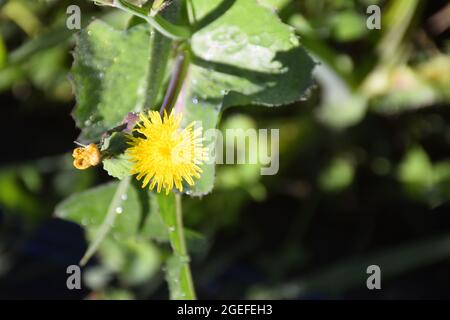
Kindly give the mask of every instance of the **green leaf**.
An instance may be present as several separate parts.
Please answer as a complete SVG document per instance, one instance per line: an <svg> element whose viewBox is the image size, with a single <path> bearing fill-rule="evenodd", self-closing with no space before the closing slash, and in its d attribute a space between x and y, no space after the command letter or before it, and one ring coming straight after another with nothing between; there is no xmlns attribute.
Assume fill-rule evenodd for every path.
<svg viewBox="0 0 450 320"><path fill-rule="evenodd" d="M172 191L168 195L162 194L158 194L156 195L157 201L163 222L168 229L172 229L174 230L176 226L176 212L175 199L175 195Z"/></svg>
<svg viewBox="0 0 450 320"><path fill-rule="evenodd" d="M407 66L400 66L383 74L383 70L376 76L375 81L378 79L379 83L383 76L387 77L384 81L388 82L387 90L380 95L375 95L372 100L371 104L376 112L387 114L389 115L417 109L429 106L438 101L438 96L432 86L421 78L413 69Z"/></svg>
<svg viewBox="0 0 450 320"><path fill-rule="evenodd" d="M75 222L89 229L97 231L105 220L108 209L119 185L117 182L113 182L78 193L73 195L58 205L55 210L56 216L68 220ZM111 234L120 239L133 237L136 233L139 223L141 211L136 190L133 188L128 188L123 194L122 200L118 206L122 209L116 212L116 218L111 229Z"/></svg>
<svg viewBox="0 0 450 320"><path fill-rule="evenodd" d="M147 239L151 238L160 241L167 241L167 232L163 224L159 223L160 219L158 210L156 210L152 194L147 190L141 189L134 185L122 180L122 182L113 182L75 194L70 197L58 205L55 210L55 216L72 221L81 225L87 230L88 240L92 243L97 240L97 247L104 238L109 238L119 241L124 241L137 238Z"/></svg>
<svg viewBox="0 0 450 320"><path fill-rule="evenodd" d="M226 96L224 106L251 104L260 104L270 106L277 106L294 102L304 97L305 91L312 85L311 72L315 64L301 46L292 28L282 22L273 11L260 5L254 0L237 0L217 19L211 21L212 17L218 14L217 10L221 9L220 0L201 0L193 2L194 10L200 20L195 24L200 30L193 35L192 42L192 50L196 57L195 62L200 68L193 68L191 77L194 79L193 92L203 99L221 99ZM252 15L252 20L248 20L249 11Z"/></svg>
<svg viewBox="0 0 450 320"><path fill-rule="evenodd" d="M143 199L141 201L149 204L150 208L153 208L151 213L146 220L142 228L141 233L143 235L147 235L156 241L161 242L168 242L169 238L168 231L161 215L161 214L156 196L147 190L141 189L140 194ZM148 196L149 200L145 201Z"/></svg>
<svg viewBox="0 0 450 320"><path fill-rule="evenodd" d="M354 167L350 160L343 157L337 157L330 163L320 175L318 181L320 186L324 191L331 192L337 192L341 191L350 186L353 181L354 175Z"/></svg>
<svg viewBox="0 0 450 320"><path fill-rule="evenodd" d="M103 167L105 171L107 171L110 176L120 179L120 180L129 175L132 167L132 163L130 160L128 155L124 153L128 146L127 142L128 140L125 133L120 132L116 132L104 140L101 149L105 156L103 160Z"/></svg>
<svg viewBox="0 0 450 320"><path fill-rule="evenodd" d="M219 119L221 103L216 103L205 101L199 102L196 97L189 96L189 97L185 99L181 98L184 104L183 108L185 108L183 112L183 125L185 126L193 121L201 124L204 132L210 129L216 129ZM210 193L215 181L215 163L206 163L200 166L203 172L201 174L201 178L195 180L195 186L189 186L184 183L184 191L188 194L194 196L199 196ZM205 137L204 146L210 150L215 147L215 137Z"/></svg>
<svg viewBox="0 0 450 320"><path fill-rule="evenodd" d="M406 192L414 199L421 199L426 201L433 207L440 205L450 198L449 188L450 174L450 161L444 161L433 164L425 150L419 146L413 146L406 154L399 165L397 175L399 180L402 182Z"/></svg>
<svg viewBox="0 0 450 320"><path fill-rule="evenodd" d="M125 31L119 31L96 19L84 30L79 35L74 55L74 64L72 70L77 100L77 105L73 113L76 123L82 130L81 140L98 140L102 133L120 124L128 112L136 112L153 105L160 89L170 48L170 41L161 39L160 33L152 32L146 24L138 24Z"/></svg>
<svg viewBox="0 0 450 320"><path fill-rule="evenodd" d="M360 122L365 116L367 108L367 101L363 95L359 95L353 92L343 77L330 67L327 63L323 63L315 69L315 74L317 81L321 86L321 104L316 112L318 119L326 125L336 130L344 129Z"/></svg>
<svg viewBox="0 0 450 320"><path fill-rule="evenodd" d="M2 36L0 36L0 69L2 69L6 63L7 57L7 50Z"/></svg>
<svg viewBox="0 0 450 320"><path fill-rule="evenodd" d="M433 166L426 152L420 147L416 146L408 151L404 158L401 162L398 169L398 176L399 180L409 186L411 190L419 191L428 188L433 182Z"/></svg>
<svg viewBox="0 0 450 320"><path fill-rule="evenodd" d="M132 166L132 162L130 160L128 155L126 154L120 154L120 155L109 158L104 159L103 162L103 169L108 172L109 175L118 179L121 180L126 177L130 175L130 171Z"/></svg>
<svg viewBox="0 0 450 320"><path fill-rule="evenodd" d="M130 285L142 284L149 279L159 270L161 263L161 259L158 249L150 242L132 240L124 243L125 261L120 274L120 279L124 282Z"/></svg>
<svg viewBox="0 0 450 320"><path fill-rule="evenodd" d="M159 252L155 245L147 241L140 241L135 239L131 239L124 241L120 241L110 238L106 238L99 247L98 254L103 264L86 269L85 282L92 289L97 290L105 289L114 276L117 276L121 282L127 285L139 285L149 280L159 271L161 264L161 257Z"/></svg>
<svg viewBox="0 0 450 320"><path fill-rule="evenodd" d="M370 31L367 29L365 17L351 10L345 10L347 11L340 12L333 15L330 22L335 39L341 42L352 41L358 40Z"/></svg>
<svg viewBox="0 0 450 320"><path fill-rule="evenodd" d="M291 27L282 23L273 11L259 4L254 0L223 1L217 0L201 0L191 2L195 16L192 22L197 32L193 35L192 42L193 64L188 71L186 81L176 106L178 110L183 112L185 125L194 120L201 122L204 131L216 127L220 113L225 108L231 106L253 104L269 106L278 106L295 102L303 98L312 83L311 76L314 63L301 46ZM203 173L201 179L191 188L187 188L187 194L200 195L209 193L213 189L215 171L214 163L202 165ZM215 141L213 137L205 144L213 145ZM250 11L252 16L251 22L247 17Z"/></svg>

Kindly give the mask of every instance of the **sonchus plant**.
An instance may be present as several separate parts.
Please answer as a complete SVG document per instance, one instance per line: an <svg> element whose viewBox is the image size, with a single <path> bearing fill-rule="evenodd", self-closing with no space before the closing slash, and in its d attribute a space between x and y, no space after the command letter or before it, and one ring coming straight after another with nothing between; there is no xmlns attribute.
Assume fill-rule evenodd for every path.
<svg viewBox="0 0 450 320"><path fill-rule="evenodd" d="M207 146L214 145L214 141L203 139L202 131L216 128L221 114L226 107L246 105L279 106L303 99L312 83L311 76L314 63L302 47L292 28L282 23L272 8L264 6L258 0L185 0L128 2L124 0L99 0L94 3L124 12L131 18L125 30L119 30L100 20L94 20L77 35L72 76L77 103L72 115L81 131L78 142L87 146L77 147L73 153L75 169L87 169L101 163L103 167L116 181L74 195L60 204L55 211L58 216L77 222L85 228L89 243L88 249L80 263L85 264L95 252L109 263L111 270L118 272L127 264L126 258L112 261L105 248L114 246L150 250L165 267L171 299L195 299L195 294L182 223L182 195L194 197L206 195L213 190L215 171L214 161L207 161ZM159 256L149 245L151 241L168 242L172 252L169 257ZM148 265L149 276L155 269Z"/></svg>

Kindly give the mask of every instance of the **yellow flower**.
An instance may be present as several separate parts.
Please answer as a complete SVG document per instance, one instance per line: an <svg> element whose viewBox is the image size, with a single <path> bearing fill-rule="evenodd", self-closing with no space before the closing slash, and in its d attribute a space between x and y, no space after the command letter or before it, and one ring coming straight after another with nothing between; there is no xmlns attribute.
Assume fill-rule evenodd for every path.
<svg viewBox="0 0 450 320"><path fill-rule="evenodd" d="M182 181L186 181L189 185L194 185L194 178L199 178L202 171L199 166L206 160L206 151L202 145L203 142L201 128L194 129L194 123L192 123L185 128L181 130L180 125L182 118L181 114L176 115L172 112L169 116L165 112L163 119L157 111L149 111L148 114L140 113L140 121L133 131L138 133L130 137L130 143L131 147L126 150L133 163L131 174L137 174L137 180L143 179L142 187L144 188L150 183L150 189L153 189L157 184L157 192L164 188L167 195L174 186L181 192L183 189Z"/></svg>
<svg viewBox="0 0 450 320"><path fill-rule="evenodd" d="M92 166L95 166L100 163L101 157L100 152L96 144L92 143L87 146L75 148L73 151L72 155L74 159L73 163L74 167L80 170L86 169Z"/></svg>

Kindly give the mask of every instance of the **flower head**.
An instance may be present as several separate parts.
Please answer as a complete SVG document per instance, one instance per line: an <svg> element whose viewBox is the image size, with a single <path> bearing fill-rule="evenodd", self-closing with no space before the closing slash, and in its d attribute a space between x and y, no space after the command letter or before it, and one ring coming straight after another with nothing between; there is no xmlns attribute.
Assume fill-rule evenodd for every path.
<svg viewBox="0 0 450 320"><path fill-rule="evenodd" d="M194 123L192 123L185 128L181 130L180 125L182 117L181 114L176 115L172 112L169 116L165 112L163 119L157 111L150 111L146 114L140 113L140 121L133 131L138 134L130 137L130 147L127 151L133 163L131 174L137 174L137 180L144 178L142 184L143 189L149 184L151 190L157 185L157 190L159 193L163 187L167 195L175 186L179 191L183 190L182 182L185 181L190 185L194 185L194 178L199 178L202 171L200 166L206 158L205 150L202 145L201 128L194 129Z"/></svg>
<svg viewBox="0 0 450 320"><path fill-rule="evenodd" d="M96 144L92 143L87 146L80 147L74 148L72 155L74 159L73 163L74 167L80 170L84 170L92 166L95 166L100 163L101 155L99 150Z"/></svg>

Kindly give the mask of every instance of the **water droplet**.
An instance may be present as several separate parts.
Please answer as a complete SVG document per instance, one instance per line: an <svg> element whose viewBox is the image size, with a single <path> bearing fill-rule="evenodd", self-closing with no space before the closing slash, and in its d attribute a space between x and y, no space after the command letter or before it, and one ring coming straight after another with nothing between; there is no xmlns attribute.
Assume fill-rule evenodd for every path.
<svg viewBox="0 0 450 320"><path fill-rule="evenodd" d="M299 41L297 37L296 36L292 34L289 39L289 41L290 41L292 45L297 46L299 45Z"/></svg>
<svg viewBox="0 0 450 320"><path fill-rule="evenodd" d="M117 214L121 214L123 212L123 208L121 207L117 207L115 210L115 211Z"/></svg>
<svg viewBox="0 0 450 320"><path fill-rule="evenodd" d="M175 227L172 226L168 228L170 232L174 232L175 231Z"/></svg>
<svg viewBox="0 0 450 320"><path fill-rule="evenodd" d="M193 98L192 102L195 104L198 104L199 101L198 98Z"/></svg>
<svg viewBox="0 0 450 320"><path fill-rule="evenodd" d="M102 72L101 71L98 75L99 78L102 79L104 78L104 73Z"/></svg>
<svg viewBox="0 0 450 320"><path fill-rule="evenodd" d="M82 218L82 224L83 226L87 226L89 222L89 219L87 217L83 217L85 218Z"/></svg>
<svg viewBox="0 0 450 320"><path fill-rule="evenodd" d="M180 255L179 258L180 263L184 264L188 264L190 261L190 260L189 256L185 255Z"/></svg>
<svg viewBox="0 0 450 320"><path fill-rule="evenodd" d="M91 120L86 120L84 123L85 126L90 126L92 124Z"/></svg>
<svg viewBox="0 0 450 320"><path fill-rule="evenodd" d="M246 41L246 35L243 33L238 29L237 29L230 32L230 39L238 43Z"/></svg>
<svg viewBox="0 0 450 320"><path fill-rule="evenodd" d="M127 194L122 194L121 197L122 202L123 201L127 200L128 197Z"/></svg>
<svg viewBox="0 0 450 320"><path fill-rule="evenodd" d="M251 36L249 40L251 44L258 45L260 44L261 40L259 36L257 35L253 35L255 36Z"/></svg>
<svg viewBox="0 0 450 320"><path fill-rule="evenodd" d="M92 31L90 30L88 30L87 33L88 36L91 36L92 35Z"/></svg>

